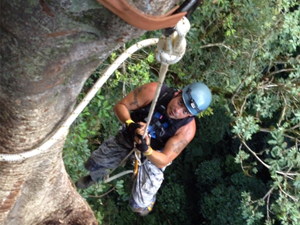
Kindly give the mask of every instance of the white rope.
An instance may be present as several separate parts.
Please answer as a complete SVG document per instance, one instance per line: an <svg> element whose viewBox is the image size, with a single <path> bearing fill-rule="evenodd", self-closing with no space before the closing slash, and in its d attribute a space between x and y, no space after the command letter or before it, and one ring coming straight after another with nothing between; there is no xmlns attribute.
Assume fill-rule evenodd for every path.
<svg viewBox="0 0 300 225"><path fill-rule="evenodd" d="M190 24L187 18L183 17L178 23L175 28L175 32L169 37L165 37L163 36L159 39L155 53L156 58L161 64L158 81L158 85L153 99L150 108L148 115L148 118L145 130L143 136L144 139L147 134L148 128L156 105L165 76L168 70L168 65L177 63L182 57L185 53L186 47L186 42L185 37L188 32L190 28ZM122 161L119 165L121 165L134 151L135 159L136 159L135 163L138 163L139 167L146 163L147 159L142 162L141 158L142 154L134 147L128 155ZM103 181L107 183L126 174L135 172L131 170L127 170L114 176ZM111 174L115 169L114 169L109 173Z"/></svg>
<svg viewBox="0 0 300 225"><path fill-rule="evenodd" d="M161 89L163 83L170 64L174 64L178 62L182 58L185 53L186 47L186 41L185 37L189 30L190 26L189 20L184 16L177 24L175 28L175 32L171 36L167 37L163 36L159 39L155 53L156 60L161 63L160 71L159 74L158 83L154 97L152 101L148 115L148 119L146 125L143 136L144 139L147 134L149 125L154 112ZM140 166L144 164L147 160L146 158L143 163L140 158L142 155L141 153L139 157L135 154L136 162ZM138 151L139 150L135 150L135 153Z"/></svg>
<svg viewBox="0 0 300 225"><path fill-rule="evenodd" d="M161 88L165 78L166 72L167 74L169 64L174 64L178 62L182 58L185 53L186 47L186 42L185 37L188 32L190 28L190 24L187 18L183 17L178 23L175 28L175 32L169 37L162 36L159 40L155 52L156 60L162 63L161 64L158 81L158 85L153 99L150 108L148 115L148 118L145 130L143 136L144 139L147 134L148 128L159 96ZM133 148L131 151L120 164L126 159L134 152L136 162L139 166L143 165L146 161L142 162L140 158L141 156L136 148Z"/></svg>
<svg viewBox="0 0 300 225"><path fill-rule="evenodd" d="M141 159L140 161L140 157L141 153L140 155L138 149L134 148L134 152L135 158L139 166L143 165L142 164Z"/></svg>
<svg viewBox="0 0 300 225"><path fill-rule="evenodd" d="M156 60L161 63L158 81L158 85L149 111L148 118L144 134L143 135L143 139L146 136L148 129L160 92L160 91L170 64L174 64L178 62L182 58L185 53L186 47L186 41L185 37L189 30L190 26L189 20L184 16L177 24L175 28L175 32L171 36L167 37L163 36L159 39L155 53Z"/></svg>
<svg viewBox="0 0 300 225"><path fill-rule="evenodd" d="M108 183L115 179L116 179L127 174L132 173L133 173L133 170L127 170L125 171L124 171L113 176L109 178L103 180L104 183Z"/></svg>
<svg viewBox="0 0 300 225"><path fill-rule="evenodd" d="M175 31L171 37L164 37L160 38L159 43L157 38L147 39L139 42L129 48L121 55L114 62L104 73L102 77L97 80L97 81L73 112L71 113L67 119L52 137L39 147L35 149L26 152L14 154L0 154L0 161L21 161L45 152L56 142L66 135L67 135L69 128L74 121L88 104L102 86L118 67L130 56L135 52L140 49L147 46L153 45L158 43L155 55L157 60L162 63L159 76L158 85L149 113L149 118L151 118L165 77L169 65L178 62L184 54L186 46L185 36L190 28L190 23L186 17L179 21L175 28ZM145 136L149 126L150 120L148 120L144 135Z"/></svg>
<svg viewBox="0 0 300 225"><path fill-rule="evenodd" d="M98 91L107 80L122 63L135 52L140 49L148 46L157 44L158 40L156 37L151 39L147 39L139 42L135 44L129 48L121 55L117 58L111 66L107 68L103 75L97 81L84 98L76 108L69 116L67 119L52 137L39 147L35 149L26 152L15 154L0 154L0 161L21 161L26 159L37 155L47 150L56 142L66 135L71 125L96 94Z"/></svg>

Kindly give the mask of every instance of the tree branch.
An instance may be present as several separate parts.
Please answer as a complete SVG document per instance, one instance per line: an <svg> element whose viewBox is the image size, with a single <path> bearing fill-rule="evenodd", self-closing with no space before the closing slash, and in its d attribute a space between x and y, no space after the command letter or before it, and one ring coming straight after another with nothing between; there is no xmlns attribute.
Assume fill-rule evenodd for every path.
<svg viewBox="0 0 300 225"><path fill-rule="evenodd" d="M243 145L249 150L247 151L250 151L255 158L262 164L267 168L270 169L271 166L267 164L257 156L257 154L246 144L244 140L242 140L240 136L239 136L242 141Z"/></svg>
<svg viewBox="0 0 300 225"><path fill-rule="evenodd" d="M282 114L281 114L279 122L278 121L279 126L280 126L284 118L287 106L287 102L286 99L282 93L281 94L284 100L285 105L284 106L283 111L282 109Z"/></svg>
<svg viewBox="0 0 300 225"><path fill-rule="evenodd" d="M293 140L296 141L298 140L298 138L288 135L284 133L283 132L283 136L284 136ZM259 131L264 132L271 133L269 132L273 131L267 128L260 128ZM298 133L293 130L292 131L292 127L291 129L285 129L288 131L298 134ZM300 134L299 135L300 137Z"/></svg>
<svg viewBox="0 0 300 225"><path fill-rule="evenodd" d="M238 54L236 52L229 47L223 43L215 43L213 44L209 44L201 46L199 47L201 48L216 47L223 47L231 51L235 54Z"/></svg>
<svg viewBox="0 0 300 225"><path fill-rule="evenodd" d="M292 72L297 70L295 69L283 69L281 70L272 72L267 76L272 76L276 74L278 74L284 72Z"/></svg>
<svg viewBox="0 0 300 225"><path fill-rule="evenodd" d="M270 218L269 211L270 213L269 204L271 194L269 194L267 198L267 217L269 221L270 219ZM273 187L272 190L274 189Z"/></svg>
<svg viewBox="0 0 300 225"><path fill-rule="evenodd" d="M283 193L287 196L291 198L293 201L298 202L298 199L290 195L284 191L280 185L278 185L278 186Z"/></svg>
<svg viewBox="0 0 300 225"><path fill-rule="evenodd" d="M248 77L247 75L237 88L231 99L231 101L233 104L234 105L233 101L237 94L240 90L248 78Z"/></svg>
<svg viewBox="0 0 300 225"><path fill-rule="evenodd" d="M270 169L271 167L270 165L266 164L263 160L259 158L255 152L250 148L240 136L241 135L237 135L240 137L241 141L246 148L247 148L249 152L251 152L254 157L262 164L267 168ZM288 179L292 179L294 178L288 176L295 176L300 175L296 173L292 173L279 171L276 170L275 172L278 174L280 174L284 176L290 178Z"/></svg>
<svg viewBox="0 0 300 225"><path fill-rule="evenodd" d="M275 189L274 188L273 186L266 194L262 199L265 200L266 197L270 196L271 192Z"/></svg>
<svg viewBox="0 0 300 225"><path fill-rule="evenodd" d="M114 187L105 193L99 196L88 195L88 197L97 198L101 198L106 195L110 193L111 192L117 188L115 187Z"/></svg>

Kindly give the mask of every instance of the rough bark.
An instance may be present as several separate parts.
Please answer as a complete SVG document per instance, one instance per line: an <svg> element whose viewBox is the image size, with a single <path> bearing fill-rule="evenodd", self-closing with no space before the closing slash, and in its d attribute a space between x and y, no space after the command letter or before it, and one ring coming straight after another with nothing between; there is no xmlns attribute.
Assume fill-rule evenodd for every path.
<svg viewBox="0 0 300 225"><path fill-rule="evenodd" d="M0 57L1 63L0 74L0 153L7 153L14 154L30 150L39 146L51 136L73 109L77 97L85 81L94 70L116 49L128 41L141 35L145 32L132 27L104 8L95 0L78 1L74 0L56 0L22 1L0 0L1 15L0 28ZM62 158L63 139L46 152L35 157L18 162L0 162L0 224L98 224L88 204L80 197L65 170ZM161 15L168 11L177 0L136 0L129 2L144 12Z"/></svg>

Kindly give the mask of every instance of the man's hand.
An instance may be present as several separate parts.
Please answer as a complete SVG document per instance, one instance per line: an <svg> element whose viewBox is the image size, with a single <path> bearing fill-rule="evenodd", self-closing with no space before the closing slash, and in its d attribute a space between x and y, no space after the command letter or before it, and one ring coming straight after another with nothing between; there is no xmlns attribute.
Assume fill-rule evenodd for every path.
<svg viewBox="0 0 300 225"><path fill-rule="evenodd" d="M138 123L142 126L136 130L136 134L134 139L135 139L136 144L136 148L140 151L144 153L145 152L149 149L150 142L150 138L147 134L144 140L143 136L145 131L146 125L145 123L141 122Z"/></svg>
<svg viewBox="0 0 300 225"><path fill-rule="evenodd" d="M135 135L136 130L141 127L141 125L137 123L136 123L130 119L125 122L126 125L126 129L128 133L131 137L134 137Z"/></svg>
<svg viewBox="0 0 300 225"><path fill-rule="evenodd" d="M146 141L142 136L142 135L137 134L135 139L138 139L136 146L136 148L140 151L144 153L145 152L148 150L149 146Z"/></svg>

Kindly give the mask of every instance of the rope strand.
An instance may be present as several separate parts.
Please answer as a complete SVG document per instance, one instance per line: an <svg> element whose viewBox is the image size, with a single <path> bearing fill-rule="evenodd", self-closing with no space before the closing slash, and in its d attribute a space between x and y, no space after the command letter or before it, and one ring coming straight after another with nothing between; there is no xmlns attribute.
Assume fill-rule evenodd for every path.
<svg viewBox="0 0 300 225"><path fill-rule="evenodd" d="M149 46L157 44L159 38L150 38L152 39L147 39L139 42L133 45L129 48L121 55L117 58L111 66L107 68L107 69L104 73L97 81L84 98L76 108L69 116L66 121L62 124L55 134L47 141L39 147L35 149L26 152L15 154L0 154L0 161L22 161L26 159L37 155L48 150L56 141L61 139L65 135L68 133L69 128L74 121L88 104L102 86L120 65L129 57L135 52L140 49Z"/></svg>

